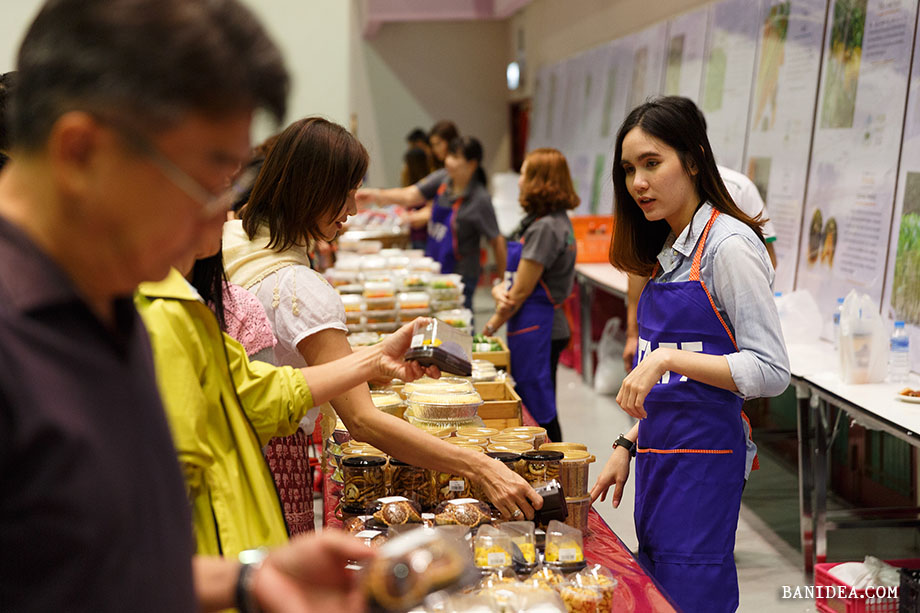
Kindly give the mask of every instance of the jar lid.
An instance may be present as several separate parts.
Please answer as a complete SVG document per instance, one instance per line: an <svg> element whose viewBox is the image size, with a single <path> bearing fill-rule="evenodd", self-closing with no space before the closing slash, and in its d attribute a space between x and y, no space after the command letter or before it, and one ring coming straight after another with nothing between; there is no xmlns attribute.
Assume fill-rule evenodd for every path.
<svg viewBox="0 0 920 613"><path fill-rule="evenodd" d="M521 455L524 460L541 461L560 461L564 458L564 454L560 451L544 450L534 450L525 452Z"/></svg>
<svg viewBox="0 0 920 613"><path fill-rule="evenodd" d="M387 462L386 458L379 456L350 456L342 459L342 465L346 467L379 467L385 465Z"/></svg>
<svg viewBox="0 0 920 613"><path fill-rule="evenodd" d="M576 449L567 449L561 452L564 454L563 463L590 463L594 462L596 458L591 454L589 452Z"/></svg>
<svg viewBox="0 0 920 613"><path fill-rule="evenodd" d="M391 457L389 461L390 465L393 466L415 466L413 464L401 461L394 457ZM422 468L420 467L416 467L420 469Z"/></svg>
<svg viewBox="0 0 920 613"><path fill-rule="evenodd" d="M499 460L505 463L510 463L517 462L521 458L520 454L512 452L502 451L490 451L485 454L488 456Z"/></svg>
<svg viewBox="0 0 920 613"><path fill-rule="evenodd" d="M587 447L584 443L568 442L546 442L540 445L540 450L549 450L562 451L564 452L569 449L580 450L587 451Z"/></svg>

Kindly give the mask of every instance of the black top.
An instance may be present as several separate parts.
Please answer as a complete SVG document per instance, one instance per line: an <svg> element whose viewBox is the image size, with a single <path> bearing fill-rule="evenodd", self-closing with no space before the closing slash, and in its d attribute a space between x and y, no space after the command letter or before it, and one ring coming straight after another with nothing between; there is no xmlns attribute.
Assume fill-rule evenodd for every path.
<svg viewBox="0 0 920 613"><path fill-rule="evenodd" d="M129 296L116 301L116 331L107 330L81 299L67 276L15 227L0 217L0 611L196 612L190 562L194 550L187 496L156 385L148 337Z"/></svg>

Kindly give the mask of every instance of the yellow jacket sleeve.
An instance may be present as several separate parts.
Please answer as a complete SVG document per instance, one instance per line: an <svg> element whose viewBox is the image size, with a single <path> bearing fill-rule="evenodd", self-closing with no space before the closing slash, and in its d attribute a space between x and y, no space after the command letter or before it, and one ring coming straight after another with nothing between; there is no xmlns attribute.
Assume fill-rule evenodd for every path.
<svg viewBox="0 0 920 613"><path fill-rule="evenodd" d="M313 399L305 379L299 370L286 366L278 367L262 362L249 360L242 345L224 333L224 343L236 391L243 409L255 430L263 447L273 436L286 436L294 433L307 411L313 407Z"/></svg>

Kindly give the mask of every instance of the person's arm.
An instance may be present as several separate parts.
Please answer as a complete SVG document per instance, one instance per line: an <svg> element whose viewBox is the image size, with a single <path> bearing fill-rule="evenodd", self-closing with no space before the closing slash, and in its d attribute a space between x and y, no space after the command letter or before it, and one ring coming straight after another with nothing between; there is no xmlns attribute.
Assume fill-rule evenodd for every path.
<svg viewBox="0 0 920 613"><path fill-rule="evenodd" d="M378 188L363 188L358 190L356 194L356 202L359 208L364 208L369 205L375 203L380 205L395 204L405 207L410 207L423 203L426 199L419 188L415 184L407 187L382 189Z"/></svg>
<svg viewBox="0 0 920 613"><path fill-rule="evenodd" d="M426 205L419 209L410 211L408 214L409 224L412 229L420 229L426 227L431 217L432 209L432 203L428 202Z"/></svg>
<svg viewBox="0 0 920 613"><path fill-rule="evenodd" d="M533 508L539 508L540 498L522 478L499 462L483 454L461 449L446 443L393 416L382 412L375 407L366 384L362 383L331 400L333 406L353 437L360 441L369 442L377 448L407 463L443 472L454 471L483 487L489 499L510 519L515 509L521 509L529 520L533 515ZM344 333L336 329L326 329L307 337L298 344L298 349L309 364L338 363L353 353Z"/></svg>
<svg viewBox="0 0 920 613"><path fill-rule="evenodd" d="M604 501L611 485L615 486L611 501L614 508L618 507L622 497L624 487L628 479L630 468L631 454L625 447L617 446L611 454L596 482L590 492L592 503L599 498ZM623 436L636 445L638 436L638 422Z"/></svg>
<svg viewBox="0 0 920 613"><path fill-rule="evenodd" d="M245 595L264 613L317 613L329 611L358 612L365 610L364 596L353 573L344 568L349 560L365 561L375 556L375 552L355 539L340 532L330 531L315 535L303 535L293 538L290 543L271 551L259 567L253 570ZM237 607L237 586L242 565L234 559L206 556L195 556L192 561L194 587L201 611L218 611Z"/></svg>
<svg viewBox="0 0 920 613"><path fill-rule="evenodd" d="M626 338L625 345L623 354L624 366L627 373L632 370L638 345L639 332L638 334L637 312L639 299L644 288L649 278L629 273L628 274L627 305Z"/></svg>
<svg viewBox="0 0 920 613"><path fill-rule="evenodd" d="M492 248L495 260L497 278L503 280L507 262L507 247L505 238L500 234L489 240Z"/></svg>
<svg viewBox="0 0 920 613"><path fill-rule="evenodd" d="M544 272L544 265L529 259L521 259L511 289L506 292L500 284L493 287L493 294L496 298L496 311L489 319L483 331L485 335L490 336L518 311L526 299L532 294Z"/></svg>

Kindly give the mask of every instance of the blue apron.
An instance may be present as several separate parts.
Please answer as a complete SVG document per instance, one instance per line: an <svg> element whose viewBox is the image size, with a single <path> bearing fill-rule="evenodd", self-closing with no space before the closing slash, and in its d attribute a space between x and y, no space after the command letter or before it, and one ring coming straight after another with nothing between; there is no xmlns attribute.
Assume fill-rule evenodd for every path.
<svg viewBox="0 0 920 613"><path fill-rule="evenodd" d="M462 197L457 199L451 206L443 206L441 202L446 192L447 184L443 183L439 188L433 202L431 216L428 226L428 235L426 245L425 254L441 264L441 273L446 274L454 272L457 262L460 258L458 251L456 228L457 217L458 211L463 201Z"/></svg>
<svg viewBox="0 0 920 613"><path fill-rule="evenodd" d="M551 342L555 305L541 280L516 313L507 321L507 338L511 361L511 373L522 401L536 421L541 424L546 424L556 417L556 401L551 374ZM507 249L506 278L509 290L521 258L523 242L508 242Z"/></svg>
<svg viewBox="0 0 920 613"><path fill-rule="evenodd" d="M635 516L640 560L685 613L735 611L738 605L738 584L733 552L745 471L746 438L741 411L743 400L731 392L667 372L651 390L643 403L649 417L639 422ZM639 344L638 361L657 347L671 347L714 355L730 354L738 351L732 333L715 308L708 290L700 279L700 261L709 230L719 213L714 210L695 252L689 281L664 283L649 280L638 303Z"/></svg>

